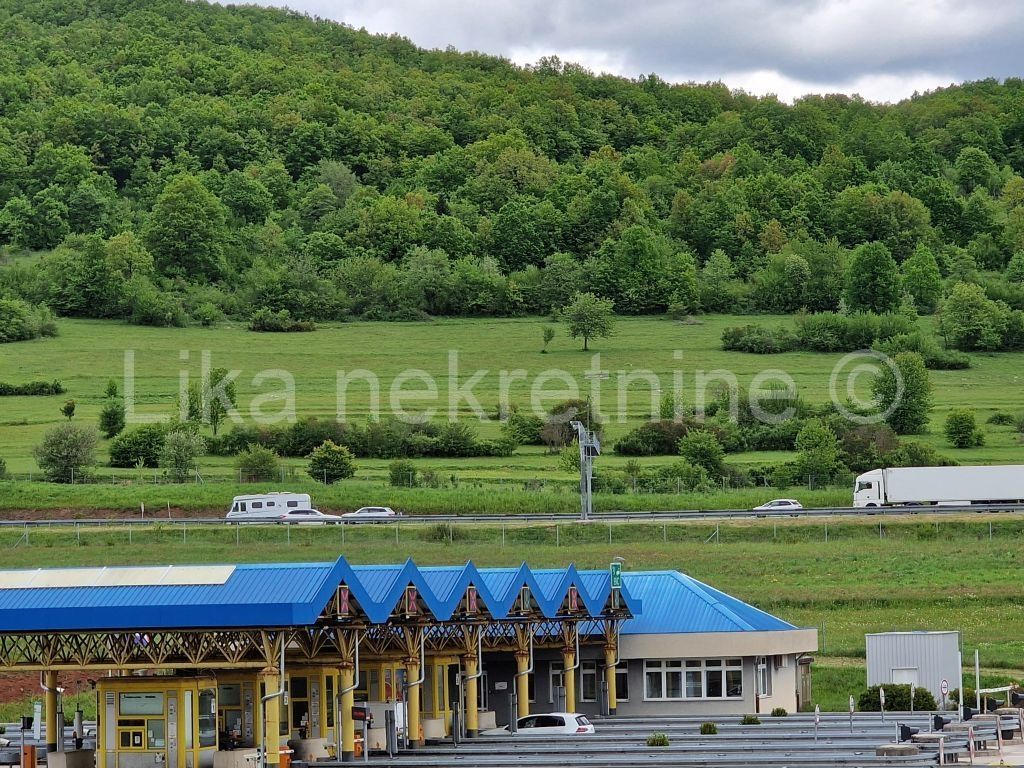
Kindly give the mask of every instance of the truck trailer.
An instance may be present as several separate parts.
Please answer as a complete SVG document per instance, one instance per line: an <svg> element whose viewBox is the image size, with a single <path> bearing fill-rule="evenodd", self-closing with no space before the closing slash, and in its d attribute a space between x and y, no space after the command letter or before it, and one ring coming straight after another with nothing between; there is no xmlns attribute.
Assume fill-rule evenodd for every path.
<svg viewBox="0 0 1024 768"><path fill-rule="evenodd" d="M854 507L873 507L907 505L934 505L965 506L979 504L1024 503L1024 465L997 465L991 466L914 467L875 469L857 476L854 486Z"/></svg>

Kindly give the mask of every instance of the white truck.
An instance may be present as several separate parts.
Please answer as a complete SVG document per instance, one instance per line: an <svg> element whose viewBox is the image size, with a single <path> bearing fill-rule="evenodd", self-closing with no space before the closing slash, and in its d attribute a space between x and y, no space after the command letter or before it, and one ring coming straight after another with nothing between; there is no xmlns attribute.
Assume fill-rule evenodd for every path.
<svg viewBox="0 0 1024 768"><path fill-rule="evenodd" d="M973 504L1024 503L1024 465L996 465L991 466L917 467L876 469L857 476L854 487L853 507L876 507L900 505L933 505L968 506Z"/></svg>

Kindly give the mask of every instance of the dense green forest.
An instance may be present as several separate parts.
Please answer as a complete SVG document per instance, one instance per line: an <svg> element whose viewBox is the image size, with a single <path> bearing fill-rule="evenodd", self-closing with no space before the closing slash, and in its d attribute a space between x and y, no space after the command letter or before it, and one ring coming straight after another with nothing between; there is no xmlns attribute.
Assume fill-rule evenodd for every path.
<svg viewBox="0 0 1024 768"><path fill-rule="evenodd" d="M551 57L528 68L478 53L420 50L404 38L378 36L285 11L168 0L9 0L0 7L0 204L0 309L3 341L54 331L51 315L120 318L143 324L207 323L285 310L298 321L549 312L583 290L612 299L617 313L941 311L945 302L981 315L984 327L954 328L967 339L953 347L998 349L1024 343L1024 194L1024 80L980 81L881 106L841 95L809 96L789 105L712 85L671 85L653 75L634 80L593 73Z"/></svg>

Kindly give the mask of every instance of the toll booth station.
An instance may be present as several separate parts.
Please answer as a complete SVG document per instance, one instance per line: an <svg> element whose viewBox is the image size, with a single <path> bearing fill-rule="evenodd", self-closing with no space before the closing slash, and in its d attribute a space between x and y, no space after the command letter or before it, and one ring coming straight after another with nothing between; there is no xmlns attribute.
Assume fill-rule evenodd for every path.
<svg viewBox="0 0 1024 768"><path fill-rule="evenodd" d="M483 657L502 659L516 670L508 699L513 717L529 715L535 652L561 659L567 709L573 710L580 653L587 648L605 658L606 702L614 712L617 648L620 624L640 611L640 604L608 572L519 568L478 569L473 565L420 568L412 563L353 567L342 556L336 562L197 566L75 568L0 571L0 670L40 671L45 682L47 753L62 753L56 694L61 672L97 670L97 734L95 763L98 768L248 768L256 750L265 750L268 765L283 765L292 749L297 760L333 756L349 762L356 756L355 712L357 701L373 724L366 733L372 747L385 718L399 718L409 747L459 731L470 737L489 725ZM69 768L92 763L84 753Z"/></svg>

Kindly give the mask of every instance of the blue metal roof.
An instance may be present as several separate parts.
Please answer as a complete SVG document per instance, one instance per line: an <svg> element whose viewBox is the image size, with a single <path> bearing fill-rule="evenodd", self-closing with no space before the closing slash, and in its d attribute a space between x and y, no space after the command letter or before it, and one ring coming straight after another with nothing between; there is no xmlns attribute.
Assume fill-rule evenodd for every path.
<svg viewBox="0 0 1024 768"><path fill-rule="evenodd" d="M359 607L373 623L386 623L410 585L416 588L419 599L436 620L450 620L471 585L475 588L482 606L493 618L507 618L523 587L529 587L531 598L546 619L564 615L563 605L573 586L590 618L601 617L610 595L610 578L606 571L578 571L574 568L531 570L525 563L517 568L478 569L471 561L462 566L420 567L410 560L403 564L352 566L342 557L332 563L241 564L229 567L220 581L192 584L139 583L136 572L134 586L75 585L77 569L65 569L4 572L0 594L0 632L88 631L93 630L128 631L170 629L293 627L314 625L339 585L344 584ZM633 617L622 624L624 634L777 630L795 627L685 575L674 571L623 572L622 598ZM53 582L45 578L57 574L71 586L31 586ZM119 570L127 574L131 569L104 569L116 583Z"/></svg>
<svg viewBox="0 0 1024 768"><path fill-rule="evenodd" d="M711 587L682 573L674 571L628 572L623 571L623 582L632 597L641 601L644 610L623 622L621 634L663 634L791 630L795 626Z"/></svg>
<svg viewBox="0 0 1024 768"><path fill-rule="evenodd" d="M564 569L532 571L525 563L517 568L479 569L472 563L451 567L419 567L410 560L403 564L351 566L342 556L335 563L236 565L222 583L177 584L143 583L132 586L89 586L85 568L81 584L75 585L75 570L6 572L0 592L0 632L186 629L308 626L314 624L338 586L344 583L359 607L374 624L386 622L410 585L416 587L420 600L437 620L450 620L470 586L475 587L483 607L493 617L506 619L525 585L544 617L553 618L563 614L562 607L570 588L574 586L591 617L600 617L611 593L607 575L578 573L572 564ZM71 586L33 586L58 573ZM642 607L623 590L625 604L635 612ZM103 569L115 582L118 571L130 569Z"/></svg>

